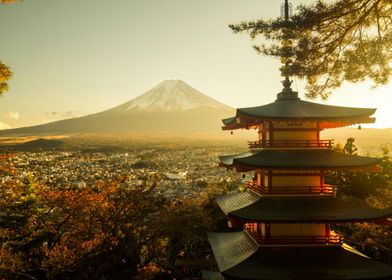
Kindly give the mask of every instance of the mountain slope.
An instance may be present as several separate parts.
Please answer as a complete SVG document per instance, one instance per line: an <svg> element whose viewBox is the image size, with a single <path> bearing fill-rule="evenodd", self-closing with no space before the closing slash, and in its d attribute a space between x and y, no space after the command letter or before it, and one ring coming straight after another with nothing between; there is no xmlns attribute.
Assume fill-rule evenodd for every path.
<svg viewBox="0 0 392 280"><path fill-rule="evenodd" d="M168 80L162 82L152 89L134 99L119 106L113 109L119 110L148 111L184 111L204 106L217 109L227 108L227 106L213 99L188 85L180 80Z"/></svg>
<svg viewBox="0 0 392 280"><path fill-rule="evenodd" d="M152 89L132 100L111 109L82 117L53 122L41 125L0 131L0 136L17 135L42 134L59 134L113 132L115 133L138 132L166 132L179 134L186 133L220 133L221 119L229 116L234 113L234 109L207 96L183 82L179 80L168 80L162 82Z"/></svg>

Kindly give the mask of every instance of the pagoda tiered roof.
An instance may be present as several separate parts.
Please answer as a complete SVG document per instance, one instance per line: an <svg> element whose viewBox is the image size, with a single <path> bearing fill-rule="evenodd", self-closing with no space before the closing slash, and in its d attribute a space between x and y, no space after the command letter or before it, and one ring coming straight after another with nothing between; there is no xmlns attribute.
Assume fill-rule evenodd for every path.
<svg viewBox="0 0 392 280"><path fill-rule="evenodd" d="M376 109L370 108L362 108L335 106L328 105L305 101L304 101L299 98L278 98L276 101L265 105L252 107L238 108L234 117L223 119L224 130L229 130L241 128L248 128L263 121L277 121L281 120L300 121L320 121L320 128L339 127L361 123L374 123L375 119L369 117L375 113Z"/></svg>
<svg viewBox="0 0 392 280"><path fill-rule="evenodd" d="M374 158L352 155L342 153L328 149L264 149L266 150L255 151L219 157L220 165L229 168L235 168L239 171L249 171L259 169L309 169L313 170L326 169L330 170L341 169L360 169L368 171L380 171L374 166L382 160L378 158Z"/></svg>
<svg viewBox="0 0 392 280"><path fill-rule="evenodd" d="M392 216L392 209L376 209L363 205L358 205L328 196L262 196L248 190L243 192L229 194L216 197L216 201L223 212L230 217L246 222L288 223L328 223L351 222L376 221L382 220Z"/></svg>
<svg viewBox="0 0 392 280"><path fill-rule="evenodd" d="M248 233L241 231L242 232L222 233L209 233L208 236L213 252L222 275L231 279L247 279L270 280L289 279L293 280L300 279L317 279L321 280L344 279L392 279L392 266L376 262L346 245L340 246L291 246L259 247L256 242L252 239Z"/></svg>

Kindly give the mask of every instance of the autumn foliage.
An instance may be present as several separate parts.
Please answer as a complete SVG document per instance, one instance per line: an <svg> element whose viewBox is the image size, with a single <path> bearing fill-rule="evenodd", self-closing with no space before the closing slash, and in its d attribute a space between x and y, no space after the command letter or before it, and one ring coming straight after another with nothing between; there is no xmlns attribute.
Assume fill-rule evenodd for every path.
<svg viewBox="0 0 392 280"><path fill-rule="evenodd" d="M330 172L327 177L328 183L339 186L338 194L342 199L354 201L357 203L365 203L374 208L385 209L392 208L392 162L389 148L385 145L382 149L382 159L380 166L382 171L378 173L368 173L360 172L340 171ZM392 264L392 225L388 224L362 223L349 224L338 224L335 229L344 235L345 242L357 248L367 255L377 260ZM357 154L357 150L354 138L348 138L346 144L341 148L336 148L337 150L347 154L353 155Z"/></svg>
<svg viewBox="0 0 392 280"><path fill-rule="evenodd" d="M176 201L168 201L154 192L155 185L153 177L150 184L143 187L129 186L123 187L122 178L118 178L110 182L101 182L90 188L62 190L52 189L27 176L23 181L11 180L5 181L0 191L0 279L104 279L130 279L134 277L139 279L182 278L186 275L197 275L209 249L206 239L206 232L216 222L213 216L214 207L205 203L205 200ZM12 167L6 164L8 158L3 158L1 172L12 172Z"/></svg>

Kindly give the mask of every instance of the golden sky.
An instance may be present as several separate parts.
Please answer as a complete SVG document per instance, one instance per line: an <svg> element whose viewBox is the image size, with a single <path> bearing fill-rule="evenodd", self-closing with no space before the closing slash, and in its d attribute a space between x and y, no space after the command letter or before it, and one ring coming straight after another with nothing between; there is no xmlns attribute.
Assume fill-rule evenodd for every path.
<svg viewBox="0 0 392 280"><path fill-rule="evenodd" d="M245 20L261 18L274 18L280 15L280 1L274 0L85 0L26 0L17 4L0 5L0 22L1 30L0 59L12 67L15 76L10 82L10 90L1 98L0 115L0 127L16 127L33 125L55 120L89 114L111 108L136 97L165 79L180 79L213 98L233 107L254 106L272 102L281 88L278 60L257 55L248 36L233 34L227 25ZM347 85L336 91L327 103L336 105L378 108L376 127L392 127L392 113L389 107L392 102L391 85L371 90L368 83ZM297 79L293 84L303 97L303 83ZM315 1L292 1L294 7L300 3L311 3Z"/></svg>

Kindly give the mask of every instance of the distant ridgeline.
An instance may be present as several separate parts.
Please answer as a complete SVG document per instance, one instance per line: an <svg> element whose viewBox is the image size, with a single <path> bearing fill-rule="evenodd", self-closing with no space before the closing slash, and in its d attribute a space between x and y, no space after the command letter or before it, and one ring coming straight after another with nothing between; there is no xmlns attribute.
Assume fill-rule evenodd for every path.
<svg viewBox="0 0 392 280"><path fill-rule="evenodd" d="M41 151L56 150L60 150L66 147L66 146L63 140L48 139L41 138L12 146L11 149L15 150L24 151Z"/></svg>

